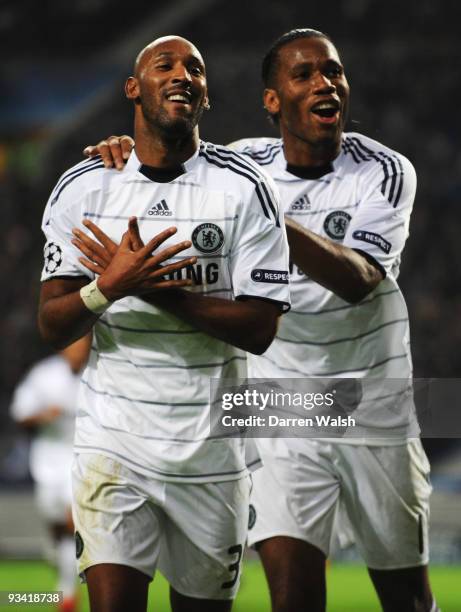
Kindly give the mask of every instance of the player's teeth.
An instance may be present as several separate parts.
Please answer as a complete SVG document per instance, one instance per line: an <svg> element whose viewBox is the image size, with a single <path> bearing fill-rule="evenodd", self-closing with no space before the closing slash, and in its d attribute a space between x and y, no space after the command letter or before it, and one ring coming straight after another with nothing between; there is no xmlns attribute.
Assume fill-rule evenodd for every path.
<svg viewBox="0 0 461 612"><path fill-rule="evenodd" d="M172 101L188 102L188 100L185 96L179 95L173 95L168 97L169 100Z"/></svg>

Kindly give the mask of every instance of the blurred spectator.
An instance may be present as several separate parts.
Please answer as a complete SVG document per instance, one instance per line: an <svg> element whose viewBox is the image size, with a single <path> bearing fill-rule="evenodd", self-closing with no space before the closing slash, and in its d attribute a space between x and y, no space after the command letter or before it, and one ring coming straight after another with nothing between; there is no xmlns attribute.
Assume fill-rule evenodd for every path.
<svg viewBox="0 0 461 612"><path fill-rule="evenodd" d="M49 357L37 363L21 381L15 390L10 408L12 417L23 427L30 431L32 436L30 451L30 470L35 486L35 495L37 508L41 516L48 526L54 542L58 577L57 590L63 592L63 601L59 612L76 612L76 570L75 549L71 511L71 467L73 455L73 437L76 397L80 372L87 360L91 340L91 336L86 336L65 349L58 355Z"/></svg>

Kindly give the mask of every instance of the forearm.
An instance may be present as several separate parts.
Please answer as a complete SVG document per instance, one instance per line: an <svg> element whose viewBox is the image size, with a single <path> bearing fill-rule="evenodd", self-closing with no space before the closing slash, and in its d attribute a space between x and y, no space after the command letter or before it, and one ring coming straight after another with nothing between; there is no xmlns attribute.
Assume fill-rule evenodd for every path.
<svg viewBox="0 0 461 612"><path fill-rule="evenodd" d="M291 259L301 270L313 280L331 291L343 299L351 303L358 302L374 289L383 278L382 273L362 255L349 247L337 244L314 233L288 218L285 219Z"/></svg>
<svg viewBox="0 0 461 612"><path fill-rule="evenodd" d="M55 406L51 406L35 414L31 414L20 421L19 424L23 427L27 429L32 429L52 422L61 415L63 411L59 407Z"/></svg>
<svg viewBox="0 0 461 612"><path fill-rule="evenodd" d="M276 305L255 299L235 301L201 295L181 290L175 290L166 292L149 294L143 298L150 303L176 316L202 332L251 353L260 354L266 350L275 336L279 311Z"/></svg>
<svg viewBox="0 0 461 612"><path fill-rule="evenodd" d="M75 290L61 295L54 295L47 282L43 284L39 307L38 324L40 333L44 341L59 350L70 344L90 331L99 317L85 306L80 296L80 288L88 283L88 279L83 279L75 284Z"/></svg>

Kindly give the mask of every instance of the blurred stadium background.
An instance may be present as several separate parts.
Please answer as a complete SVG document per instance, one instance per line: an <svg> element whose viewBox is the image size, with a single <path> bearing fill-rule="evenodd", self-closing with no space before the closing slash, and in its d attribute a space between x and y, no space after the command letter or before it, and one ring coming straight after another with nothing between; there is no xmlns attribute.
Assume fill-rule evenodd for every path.
<svg viewBox="0 0 461 612"><path fill-rule="evenodd" d="M417 168L419 187L400 280L411 316L415 375L420 378L456 378L461 371L461 306L460 257L461 128L458 106L461 95L459 25L461 5L453 0L406 2L399 0L311 0L307 2L264 0L167 0L127 2L119 0L74 0L70 3L47 0L1 0L0 5L0 47L3 59L0 71L0 195L2 202L0 273L1 290L0 435L0 588L53 588L51 572L41 560L48 540L34 509L27 465L28 440L9 419L8 407L14 386L32 363L49 352L39 340L36 328L36 312L42 256L41 214L50 191L61 172L81 159L82 147L112 133L132 133L132 108L123 96L123 85L137 51L154 37L174 32L195 41L207 63L212 109L204 118L200 132L203 139L225 143L247 136L276 135L263 114L259 65L266 49L277 36L294 27L313 27L330 34L341 52L353 93L349 128L375 138L407 155ZM432 541L435 591L444 612L461 610L461 442L455 438L424 440L433 465ZM363 571L345 563L356 559L352 550L332 565L332 611L378 611L377 604ZM267 609L265 587L257 565L249 564L249 576L244 575L242 598L236 609L249 612Z"/></svg>

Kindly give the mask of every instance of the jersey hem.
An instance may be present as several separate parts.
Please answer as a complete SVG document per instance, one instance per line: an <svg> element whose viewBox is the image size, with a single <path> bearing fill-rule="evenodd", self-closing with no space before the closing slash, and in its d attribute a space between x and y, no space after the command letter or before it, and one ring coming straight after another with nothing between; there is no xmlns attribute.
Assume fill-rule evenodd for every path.
<svg viewBox="0 0 461 612"><path fill-rule="evenodd" d="M75 444L74 449L75 455L84 454L93 454L106 456L124 465L134 472L164 482L201 483L220 482L244 479L249 475L250 471L247 466L239 470L227 473L207 474L203 475L199 474L172 474L164 473L154 468L149 469L145 469L137 463L132 462L124 456L110 450L76 445Z"/></svg>
<svg viewBox="0 0 461 612"><path fill-rule="evenodd" d="M283 314L287 313L291 309L291 305L287 302L266 297L255 295L239 294L241 295L236 296L235 300L244 299L256 299L268 302L273 303L280 306Z"/></svg>
<svg viewBox="0 0 461 612"><path fill-rule="evenodd" d="M361 249L354 247L349 247L351 248L358 253L364 257L367 261L373 265L381 272L383 276L383 280L387 277L387 273L385 269L378 260L367 252Z"/></svg>
<svg viewBox="0 0 461 612"><path fill-rule="evenodd" d="M80 273L72 274L68 273L70 274L61 274L46 276L47 277L42 276L40 280L41 284L47 282L51 280L59 279L68 280L73 280L81 278L82 279L87 279L92 280L91 276Z"/></svg>

